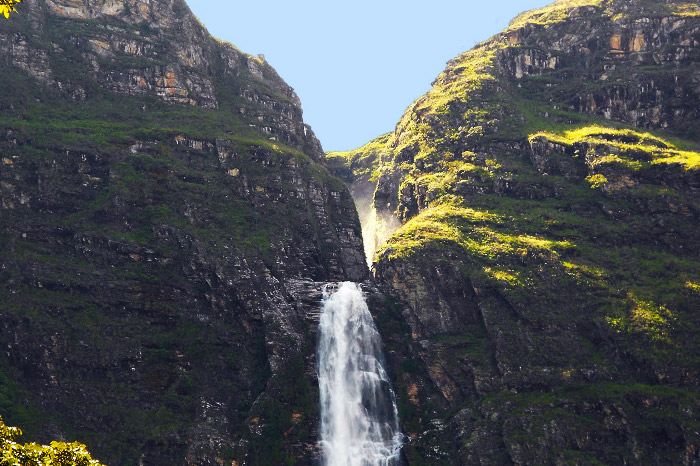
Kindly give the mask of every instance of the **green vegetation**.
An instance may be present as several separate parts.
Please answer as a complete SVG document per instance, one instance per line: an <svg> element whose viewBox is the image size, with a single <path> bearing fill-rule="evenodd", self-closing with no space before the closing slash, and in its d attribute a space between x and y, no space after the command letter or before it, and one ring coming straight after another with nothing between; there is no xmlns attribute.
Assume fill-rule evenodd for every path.
<svg viewBox="0 0 700 466"><path fill-rule="evenodd" d="M682 92L695 95L695 83L681 71L684 61L698 59L687 47L695 23L668 18L698 16L698 2L563 0L516 17L507 30L449 62L428 92L407 109L394 131L353 152L328 154L349 181L374 182L376 208L400 219L402 225L375 256L375 277L405 301L404 313L390 309L379 312L382 334L404 342L389 341L396 360L398 402L409 433L419 431L409 449L412 461L442 464L434 449L436 431L427 421L436 405L425 381L412 386L410 381L429 379L450 403L450 432L461 432L455 448L464 454L462 462L553 464L681 463L684 445L695 448L697 396L689 387L696 384L700 353L697 301L700 291L697 220L700 208L696 194L700 172L700 143L697 121L680 110ZM672 39L659 45L650 41L667 22L680 28ZM663 63L649 61L652 50L668 57ZM620 445L621 437L640 446ZM619 31L640 31L630 38Z"/></svg>
<svg viewBox="0 0 700 466"><path fill-rule="evenodd" d="M550 27L558 23L565 21L569 18L569 11L573 8L588 6L599 7L604 0L558 0L548 6L524 12L511 21L507 30L508 31L519 29L528 24Z"/></svg>
<svg viewBox="0 0 700 466"><path fill-rule="evenodd" d="M261 464L283 464L297 460L291 446L311 439L314 394L301 367L279 376L298 382L273 388L265 345L265 326L257 316L265 298L257 292L270 280L297 275L325 278L339 251L338 225L354 225L347 190L288 123L279 124L282 105L286 118L296 118L296 103L269 66L256 59L265 79L246 75L244 57L234 79L213 42L200 44L212 61L204 72L212 81L219 108L168 104L155 95L124 95L110 92L84 69L93 69L86 52L90 39L110 43L119 38L156 49L157 61L143 56L96 57L101 68L128 75L134 68L151 70L171 62L172 43L183 38L164 27L154 36L146 23L128 24L114 17L84 20L48 15L40 36L26 35L34 48L54 50L50 37L62 54L48 53L53 80L61 83L62 92L28 78L25 71L8 64L2 71L8 87L0 95L0 168L0 243L4 251L0 295L5 334L21 335L20 341L0 336L0 344L13 355L0 358L0 407L8 420L24 427L28 439L41 439L55 425L70 438L79 438L114 464L137 465L145 450L161 454L160 461L179 462L198 441L202 400L226 407L227 438L244 440L250 448L214 452L228 462L255 455ZM5 23L11 33L29 25L25 14ZM261 443L248 424L254 413L266 435ZM44 410L38 392L50 392L55 401ZM13 354L31 354L34 348L39 356L18 362ZM80 392L81 412L76 415L74 393ZM253 413L255 399L268 400ZM42 371L27 381L24 371ZM321 207L330 218L318 218ZM242 96L253 91L257 99Z"/></svg>
<svg viewBox="0 0 700 466"><path fill-rule="evenodd" d="M684 325L692 312L687 296L688 280L693 283L700 278L700 265L692 260L681 260L666 252L645 246L648 236L656 234L653 229L639 235L639 228L647 221L643 217L627 223L611 221L604 214L595 212L595 204L591 204L591 210L572 212L571 207L589 204L595 199L595 193L587 193L582 187L571 191L579 196L564 200L530 201L483 195L467 201L456 196L444 196L406 223L379 252L378 261L410 260L420 257L441 255L444 250L460 251L460 256L467 264L475 286L494 286L502 290L511 302L525 310L533 308L541 299L552 300L556 295L569 296L575 288L581 295L581 302L562 304L576 314L585 307L593 310L599 322L622 336L642 358L650 358L662 364L678 357L679 351L694 359L700 350ZM642 337L643 344L634 343L636 336ZM690 359L682 364L693 364Z"/></svg>
<svg viewBox="0 0 700 466"><path fill-rule="evenodd" d="M697 3L681 2L674 3L670 3L669 7L674 14L683 17L695 17L700 16L700 7Z"/></svg>
<svg viewBox="0 0 700 466"><path fill-rule="evenodd" d="M330 156L344 160L357 179L400 180L396 199L389 206L405 223L378 254L378 267L384 261L418 261L420 257L457 254L476 286L494 287L504 293L510 303L524 312L560 295L570 296L574 289L581 297L578 305L561 304L573 314L593 312L595 320L626 343L636 356L662 365L682 353L683 366L691 363L699 349L685 330L691 315L686 282L697 283L700 268L694 259L680 260L671 242L658 249L648 246L657 238L671 233L681 244L692 244L692 233L687 228L687 220L700 206L678 183L691 183L700 168L700 151L696 140L679 137L682 133L644 131L571 109L566 102L585 89L592 93L608 84L580 78L570 69L548 68L515 81L496 60L503 51L529 50L513 33L527 24L537 26L535 37L541 38L549 27L567 20L573 8L592 5L596 10L578 13L595 22L618 10L610 1L558 1L545 8L524 13L512 22L507 34L497 36L450 62L430 91L407 110L394 133L383 136L358 150ZM694 10L690 6L666 5L655 7L653 2L642 2L646 12L654 16ZM640 68L639 73L663 77L668 70ZM547 165L537 166L527 158L529 149ZM526 141L531 147L512 151L504 147ZM657 223L650 212L666 212L663 225Z"/></svg>
<svg viewBox="0 0 700 466"><path fill-rule="evenodd" d="M539 330L594 326L645 371L662 380L668 372L686 372L700 363L693 303L700 281L700 264L689 248L695 237L688 224L700 209L697 200L682 186L694 183L700 160L697 138L680 126L672 131L644 131L571 108L567 103L584 90L595 93L607 84L579 79L571 69L551 69L515 81L497 61L500 52L525 48L519 40L503 34L452 61L437 79L432 90L409 107L395 131L357 150L330 156L343 161L355 178L376 181L382 194L389 186L398 186L395 198L389 197L390 208L405 223L378 252L375 268L393 275L404 270L457 267L480 296L480 311L496 322L490 331L503 336L498 352L499 363L528 372L548 374L550 384L568 385L580 379L579 371L608 373L616 364L605 345L558 330L574 340L563 345L560 335ZM469 333L430 338L437 360L454 367L451 376L456 377L465 365L488 374L493 343L475 337L484 331L472 328ZM594 18L605 16L604 2L558 2L544 10L526 13L513 22L509 34L528 23L546 29L566 19L571 7L595 6ZM409 386L398 386L403 415L416 420ZM556 409L543 422L571 419L574 432L584 429L567 408ZM569 445L550 458L577 463L582 453ZM665 70L641 68L640 73L664 80ZM590 393L606 393L605 385L590 384ZM534 340L523 346L517 340L523 332ZM584 458L594 464L596 455ZM540 435L529 431L527 439ZM428 287L442 286L429 281Z"/></svg>
<svg viewBox="0 0 700 466"><path fill-rule="evenodd" d="M695 17L700 15L700 9L697 3L683 2L660 2L652 0L645 0L636 2L635 7L625 14L618 13L612 6L613 2L609 0L557 0L545 7L527 11L522 13L512 20L505 32L515 31L527 25L543 26L549 28L570 19L572 9L582 7L595 7L600 17L604 13L611 16L617 20L624 17L633 17L666 16Z"/></svg>
<svg viewBox="0 0 700 466"><path fill-rule="evenodd" d="M383 163L391 163L393 156L393 151L387 147L387 143L390 139L392 133L387 133L357 149L352 151L340 152L328 152L326 156L331 170L334 174L347 182L351 182L355 179L364 179L370 181L376 181L379 175L379 171Z"/></svg>
<svg viewBox="0 0 700 466"><path fill-rule="evenodd" d="M242 329L236 307L225 312L207 307L208 279L220 288L214 270L231 280L242 280L233 262L244 259L246 269L279 271L279 251L292 245L318 249L313 266L321 268L336 251L333 236L327 243L314 206L296 193L310 184L341 193L345 188L327 169L295 147L272 141L224 111L172 106L148 99L107 97L76 104L55 100L16 106L15 115L0 119L0 129L18 141L17 146L3 148L3 156L14 162L2 172L2 182L15 185L14 177L40 176L52 211L5 209L0 224L6 260L1 275L6 285L0 288L3 316L15 323L27 319L27 332L39 335L48 328L67 339L63 354L83 354L88 346L94 367L113 367L97 380L66 367L56 368L61 383L90 387L85 404L96 418L112 420L95 432L74 428L68 411L43 413L17 373L5 370L0 378L0 406L8 407L8 420L21 420L30 439L44 432L49 422L58 423L69 436L82 439L102 456L119 460L124 465L137 465L145 444L161 444L170 438L191 435L202 393L214 373L223 379L212 385L232 399L232 424L241 426L241 436L250 435L245 420L252 398L264 391L269 371L264 347L257 347L263 329ZM256 450L264 464L284 464L276 459L287 457L288 425L274 418L265 442ZM31 235L32 225L29 239L12 230L16 224L51 225L85 246L73 249ZM141 358L126 357L139 370L139 382L119 380L125 370L113 355L134 354L126 348L142 348ZM284 406L302 405L295 412L308 412L309 387L292 387ZM216 326L200 319L207 311L216 313ZM26 284L6 284L8 279L31 275ZM295 429L294 439L307 440L309 430ZM229 297L226 305L235 306L237 298ZM27 194L39 198L29 183ZM146 395L156 401L141 402ZM149 111L140 110L146 100ZM8 365L3 355L0 367Z"/></svg>
<svg viewBox="0 0 700 466"><path fill-rule="evenodd" d="M594 174L596 175L591 175L586 177L586 180L591 184L591 188L595 189L604 186L608 183L608 180L604 175L600 174Z"/></svg>
<svg viewBox="0 0 700 466"><path fill-rule="evenodd" d="M662 385L602 383L594 384L577 384L548 393L513 394L503 393L484 399L483 404L487 410L506 405L508 409L506 440L513 443L532 442L534 437L539 442L549 442L550 448L545 451L527 448L524 454L538 456L541 463L544 455L552 463L566 454L589 455L594 464L601 464L594 458L606 458L610 461L629 454L613 440L615 435L608 427L613 423L626 424L638 438L649 439L649 444L639 446L643 450L650 449L644 454L659 455L669 464L679 460L678 451L655 451L655 443L666 436L674 437L681 430L692 431L700 426L697 420L685 414L695 410L699 401L697 392ZM555 425L561 440L552 439L549 433ZM597 438L597 442L580 441L590 437ZM629 416L634 416L634 422L630 422Z"/></svg>
<svg viewBox="0 0 700 466"><path fill-rule="evenodd" d="M163 150L172 151L178 142L194 139L201 141L213 141L217 139L248 145L258 145L276 152L301 154L299 150L264 138L256 129L245 124L237 117L227 112L197 107L177 107L168 105L153 98L124 98L106 94L101 98L68 106L64 101L51 99L47 102L29 104L14 117L4 115L0 123L5 130L15 131L22 135L31 135L30 146L38 149L57 144L76 150L109 153L123 149L125 145L158 140L164 143ZM149 110L143 111L144 101ZM124 118L125 113L130 118Z"/></svg>
<svg viewBox="0 0 700 466"><path fill-rule="evenodd" d="M10 12L16 11L15 6L17 3L21 3L22 0L0 0L0 12L6 19L9 18Z"/></svg>
<svg viewBox="0 0 700 466"><path fill-rule="evenodd" d="M34 443L20 444L15 441L23 433L16 427L7 427L0 416L0 465L6 466L101 466L99 461L92 459L85 446L79 443L52 442L48 445L39 445Z"/></svg>
<svg viewBox="0 0 700 466"><path fill-rule="evenodd" d="M587 151L584 155L595 157L594 164L616 163L634 171L660 164L668 165L679 164L687 171L700 169L700 152L684 150L679 150L671 143L657 136L647 132L641 132L630 129L620 129L594 125L569 129L560 133L554 133L543 131L530 135L529 139L530 143L540 138L569 147L579 146Z"/></svg>
<svg viewBox="0 0 700 466"><path fill-rule="evenodd" d="M77 226L105 233L115 238L148 246L153 240L152 226L155 222L168 224L195 232L193 224L178 210L186 206L177 198L189 196L191 202L207 199L218 228L200 228L196 231L222 245L231 242L244 250L269 256L271 245L270 238L281 230L298 231L283 223L292 219L284 215L262 215L246 201L229 200L228 182L232 177L218 170L214 146L206 147L215 142L232 154L241 154L225 161L255 188L262 188L269 184L270 173L265 164L271 164L280 170L294 159L307 177L327 181L331 179L323 168L318 169L312 161L298 149L265 138L230 112L192 107L176 107L150 99L145 99L150 110L143 113L144 98L106 96L78 104L51 99L45 103L27 103L19 116L1 118L0 127L22 143L9 155L19 163L37 163L42 166L47 157L56 157L52 147L62 147L66 152L63 158L68 162L83 153L113 158L112 181L93 174L85 177L90 188L99 190L87 208L67 216L62 222L67 226ZM128 229L94 220L106 212L117 198L128 204L149 203L144 210L134 212ZM188 143L199 148L200 160L181 158ZM275 203L269 207L284 212L287 206ZM135 147L128 156L123 154L129 145ZM284 188L290 191L296 188L286 182Z"/></svg>
<svg viewBox="0 0 700 466"><path fill-rule="evenodd" d="M0 411L5 414L6 419L25 427L30 431L35 432L40 425L45 413L38 409L34 403L27 402L34 396L15 379L16 373L12 371L10 366L3 361L0 364Z"/></svg>

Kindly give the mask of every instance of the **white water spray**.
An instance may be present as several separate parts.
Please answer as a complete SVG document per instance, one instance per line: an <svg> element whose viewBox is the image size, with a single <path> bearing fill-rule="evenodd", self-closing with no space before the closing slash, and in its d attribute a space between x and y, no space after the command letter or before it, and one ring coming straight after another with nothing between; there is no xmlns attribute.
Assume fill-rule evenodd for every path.
<svg viewBox="0 0 700 466"><path fill-rule="evenodd" d="M365 254L368 266L371 268L374 258L376 252L391 236L401 225L399 220L391 213L384 210L378 212L375 206L373 196L376 185L365 182L356 182L351 187L352 194L359 217L361 223Z"/></svg>
<svg viewBox="0 0 700 466"><path fill-rule="evenodd" d="M343 282L334 293L330 287L324 288L324 299L319 325L318 366L321 406L321 444L323 448L323 465L328 466L395 466L400 464L400 451L402 444L402 436L399 430L396 400L385 369L381 348L381 340L360 288L355 283Z"/></svg>
<svg viewBox="0 0 700 466"><path fill-rule="evenodd" d="M399 220L391 214L386 212L378 212L372 203L366 215L360 217L366 258L369 267L371 268L375 254L380 247L384 245L391 236L400 226Z"/></svg>

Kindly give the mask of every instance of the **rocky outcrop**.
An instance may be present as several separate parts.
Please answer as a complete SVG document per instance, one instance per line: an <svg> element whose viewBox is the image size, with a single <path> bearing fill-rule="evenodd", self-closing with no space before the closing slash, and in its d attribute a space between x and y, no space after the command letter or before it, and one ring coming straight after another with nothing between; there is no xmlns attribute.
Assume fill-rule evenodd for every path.
<svg viewBox="0 0 700 466"><path fill-rule="evenodd" d="M507 73L519 80L529 76L551 77L555 82L568 76L591 83L585 91L561 86L550 96L577 111L590 113L643 128L691 128L697 119L696 109L689 103L698 98L695 83L700 72L697 66L697 52L700 45L700 30L695 20L690 16L659 15L658 6L648 2L637 2L636 9L620 10L618 6L603 4L582 8L568 14L566 21L550 33L545 41L537 25L528 24L507 33L509 43L515 45L503 50L498 59L498 65ZM618 16L611 22L591 20L604 12L606 8L614 10ZM568 75L575 67L580 76Z"/></svg>
<svg viewBox="0 0 700 466"><path fill-rule="evenodd" d="M146 2L101 1L97 2L49 1L28 1L21 12L0 34L0 58L7 66L19 68L44 85L56 90L65 96L78 101L94 97L105 91L143 97L154 96L167 102L218 109L223 98L226 110L239 112L271 139L295 146L307 147L319 157L322 151L310 128L303 124L299 100L294 92L263 59L244 54L231 45L214 39L189 11L184 1Z"/></svg>

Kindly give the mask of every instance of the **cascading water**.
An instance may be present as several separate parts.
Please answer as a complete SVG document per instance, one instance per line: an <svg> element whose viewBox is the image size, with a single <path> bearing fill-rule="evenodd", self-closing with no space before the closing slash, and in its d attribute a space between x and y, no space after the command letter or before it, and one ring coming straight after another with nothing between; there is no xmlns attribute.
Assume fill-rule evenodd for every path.
<svg viewBox="0 0 700 466"><path fill-rule="evenodd" d="M343 282L334 293L329 287L325 288L319 327L318 366L321 406L321 444L323 448L323 464L327 466L394 466L399 464L402 438L398 425L398 415L395 396L384 366L380 337L359 286L349 282Z"/></svg>

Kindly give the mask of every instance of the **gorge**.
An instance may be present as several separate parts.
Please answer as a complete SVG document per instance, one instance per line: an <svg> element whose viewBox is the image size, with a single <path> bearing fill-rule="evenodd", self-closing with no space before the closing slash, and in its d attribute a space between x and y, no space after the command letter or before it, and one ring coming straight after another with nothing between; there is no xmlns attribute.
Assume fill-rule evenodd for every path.
<svg viewBox="0 0 700 466"><path fill-rule="evenodd" d="M368 464L426 465L700 464L700 255L700 3L663 0L563 0L516 17L507 29L449 62L430 90L408 108L394 130L353 151L326 154L303 117L298 97L267 62L211 37L182 0L24 0L8 20L0 21L0 163L0 414L5 423L22 427L25 442L78 441L107 465L308 465L381 456ZM341 422L330 406L373 407L375 418L353 410L357 423ZM352 350L344 360L354 370L345 372L329 340L343 336ZM323 293L327 284L344 282L335 293ZM336 443L342 430L356 443Z"/></svg>

